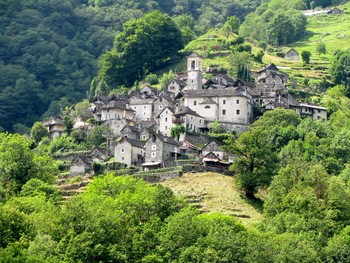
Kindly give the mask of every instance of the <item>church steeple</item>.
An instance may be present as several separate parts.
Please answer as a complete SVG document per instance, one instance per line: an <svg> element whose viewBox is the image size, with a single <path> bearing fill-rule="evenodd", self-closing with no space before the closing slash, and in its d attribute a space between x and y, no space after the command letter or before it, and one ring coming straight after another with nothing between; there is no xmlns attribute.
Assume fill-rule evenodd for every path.
<svg viewBox="0 0 350 263"><path fill-rule="evenodd" d="M187 82L187 90L195 90L202 89L202 61L201 57L199 57L197 53L193 53L188 57L187 66L188 75Z"/></svg>

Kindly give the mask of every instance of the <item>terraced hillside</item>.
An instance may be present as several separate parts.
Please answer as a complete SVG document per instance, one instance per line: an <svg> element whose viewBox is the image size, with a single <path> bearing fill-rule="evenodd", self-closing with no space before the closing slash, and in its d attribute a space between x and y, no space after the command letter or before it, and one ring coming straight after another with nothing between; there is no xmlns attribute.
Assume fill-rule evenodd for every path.
<svg viewBox="0 0 350 263"><path fill-rule="evenodd" d="M177 195L186 197L192 205L199 207L202 212L220 212L234 216L243 223L247 225L250 225L260 221L262 216L261 213L261 207L257 204L249 203L245 198L241 196L240 192L236 186L233 178L231 177L216 173L187 173L180 177L175 179L167 180L161 183L164 186L171 188Z"/></svg>

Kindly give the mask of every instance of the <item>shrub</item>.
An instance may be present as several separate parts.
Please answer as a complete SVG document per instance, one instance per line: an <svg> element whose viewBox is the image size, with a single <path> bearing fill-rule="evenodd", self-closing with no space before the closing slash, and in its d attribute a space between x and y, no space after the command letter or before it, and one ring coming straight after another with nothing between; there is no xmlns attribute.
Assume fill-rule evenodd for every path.
<svg viewBox="0 0 350 263"><path fill-rule="evenodd" d="M152 73L148 75L145 78L145 80L148 84L153 85L158 84L159 82L158 76L156 74L152 74Z"/></svg>

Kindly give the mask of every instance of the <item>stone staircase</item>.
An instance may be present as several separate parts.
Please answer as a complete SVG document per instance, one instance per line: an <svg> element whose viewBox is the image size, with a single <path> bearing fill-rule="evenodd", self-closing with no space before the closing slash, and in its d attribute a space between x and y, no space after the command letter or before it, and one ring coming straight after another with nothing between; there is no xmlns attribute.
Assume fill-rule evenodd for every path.
<svg viewBox="0 0 350 263"><path fill-rule="evenodd" d="M61 193L63 201L67 200L76 195L85 191L86 187L88 184L92 179L93 175L89 174L85 174L87 175L76 177L71 177L67 176L56 180L56 183Z"/></svg>

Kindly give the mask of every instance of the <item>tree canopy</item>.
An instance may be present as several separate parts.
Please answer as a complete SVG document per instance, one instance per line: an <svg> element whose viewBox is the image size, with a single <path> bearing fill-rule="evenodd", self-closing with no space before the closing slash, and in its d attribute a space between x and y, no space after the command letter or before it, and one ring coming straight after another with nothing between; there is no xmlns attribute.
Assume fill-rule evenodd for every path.
<svg viewBox="0 0 350 263"><path fill-rule="evenodd" d="M335 84L343 84L349 91L350 85L350 49L343 51L337 51L334 56L333 59L330 70L330 72L332 79Z"/></svg>
<svg viewBox="0 0 350 263"><path fill-rule="evenodd" d="M306 17L298 10L302 9L294 4L295 1L279 0L275 0L266 4L262 4L257 10L246 17L240 28L240 33L246 36L249 36L261 42L265 42L272 45L278 46L290 43L300 38L305 33L306 23Z"/></svg>
<svg viewBox="0 0 350 263"><path fill-rule="evenodd" d="M127 22L123 27L123 31L116 36L114 42L114 46L112 50L105 53L102 57L99 64L100 68L99 72L98 79L105 81L110 88L117 88L122 85L131 86L137 80L141 80L148 72L153 70L167 61L173 58L183 46L182 36L180 31L170 17L157 11L153 11L139 19L134 19Z"/></svg>

